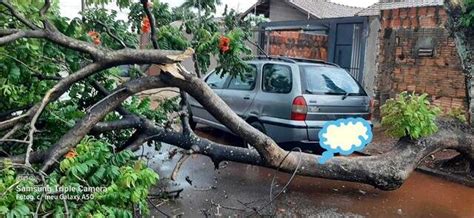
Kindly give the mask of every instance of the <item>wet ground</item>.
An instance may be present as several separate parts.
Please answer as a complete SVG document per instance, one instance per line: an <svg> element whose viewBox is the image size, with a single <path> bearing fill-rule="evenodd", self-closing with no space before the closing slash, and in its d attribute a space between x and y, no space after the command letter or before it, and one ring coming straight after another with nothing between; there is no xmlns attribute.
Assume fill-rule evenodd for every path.
<svg viewBox="0 0 474 218"><path fill-rule="evenodd" d="M221 163L220 170L215 170L212 162L205 156L195 155L188 159L180 170L176 182L168 179L172 172L180 154L168 161L169 152L175 148L165 144L159 153L151 151L149 155L154 157L149 165L161 175L160 186L153 191L157 193L163 190L170 191L183 189L178 198L165 200L159 199L151 200L156 207L150 213L156 217L164 217L158 210L172 216L195 217L223 217L235 216L240 217L255 216L300 217L316 216L331 217L347 216L352 217L474 217L474 188L472 188L420 173L414 172L400 189L390 192L380 191L368 185L297 176L277 199L269 203L271 182L275 171L266 168L234 163ZM200 128L196 133L219 142L230 144L240 144L239 139L233 136L220 131L207 128ZM277 173L277 185L273 185L273 193L277 194L288 181L290 175L282 173Z"/></svg>

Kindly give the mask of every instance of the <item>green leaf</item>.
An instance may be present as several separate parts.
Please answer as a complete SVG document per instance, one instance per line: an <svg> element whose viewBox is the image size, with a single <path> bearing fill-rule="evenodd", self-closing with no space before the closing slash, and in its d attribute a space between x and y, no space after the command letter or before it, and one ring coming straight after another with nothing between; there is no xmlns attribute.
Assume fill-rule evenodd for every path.
<svg viewBox="0 0 474 218"><path fill-rule="evenodd" d="M7 214L9 210L8 209L6 206L0 206L0 214Z"/></svg>
<svg viewBox="0 0 474 218"><path fill-rule="evenodd" d="M12 65L12 67L10 69L9 73L9 77L14 80L15 80L19 79L20 75L20 67L19 69L16 65Z"/></svg>

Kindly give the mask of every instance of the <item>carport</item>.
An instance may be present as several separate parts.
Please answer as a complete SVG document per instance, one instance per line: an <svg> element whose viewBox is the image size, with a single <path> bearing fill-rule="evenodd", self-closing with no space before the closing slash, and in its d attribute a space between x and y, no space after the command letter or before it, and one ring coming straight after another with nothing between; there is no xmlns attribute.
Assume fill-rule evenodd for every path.
<svg viewBox="0 0 474 218"><path fill-rule="evenodd" d="M363 83L363 76L364 60L366 41L366 36L368 32L367 18L363 17L347 17L345 18L311 19L312 20L270 22L262 24L260 27L259 45L270 55L280 55L305 58L314 59L319 59L335 63L350 72L359 82Z"/></svg>

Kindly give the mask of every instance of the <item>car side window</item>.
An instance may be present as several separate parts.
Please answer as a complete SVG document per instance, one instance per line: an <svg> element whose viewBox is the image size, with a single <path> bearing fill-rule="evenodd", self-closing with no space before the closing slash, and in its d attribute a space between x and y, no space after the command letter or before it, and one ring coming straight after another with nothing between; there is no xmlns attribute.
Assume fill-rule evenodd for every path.
<svg viewBox="0 0 474 218"><path fill-rule="evenodd" d="M289 93L292 88L292 78L291 69L289 66L278 64L266 64L263 68L263 75L262 88L264 92L279 93Z"/></svg>
<svg viewBox="0 0 474 218"><path fill-rule="evenodd" d="M227 80L228 76L228 74L222 75L219 74L219 75L215 72L214 72L208 76L206 80L206 82L210 88L215 89L222 89L224 86Z"/></svg>
<svg viewBox="0 0 474 218"><path fill-rule="evenodd" d="M242 76L238 75L232 78L232 79L229 84L228 89L239 90L253 90L255 86L257 67L254 65L250 65L251 69L250 71L246 72L244 72Z"/></svg>

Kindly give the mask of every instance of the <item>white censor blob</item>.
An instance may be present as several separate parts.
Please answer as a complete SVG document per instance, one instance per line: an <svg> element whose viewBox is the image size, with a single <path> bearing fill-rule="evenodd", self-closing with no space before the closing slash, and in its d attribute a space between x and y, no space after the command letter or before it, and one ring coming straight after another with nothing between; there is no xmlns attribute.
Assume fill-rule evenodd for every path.
<svg viewBox="0 0 474 218"><path fill-rule="evenodd" d="M322 136L326 139L326 143L333 149L339 148L344 151L350 151L353 146L358 147L362 146L362 140L358 138L361 136L366 141L369 137L367 133L369 131L361 122L353 123L351 122L346 124L342 123L341 126L331 125L328 127L327 132Z"/></svg>
<svg viewBox="0 0 474 218"><path fill-rule="evenodd" d="M334 121L330 121L325 124L323 128L319 133L320 145L328 151L323 152L322 157L318 160L322 164L334 156L335 153L339 153L343 155L349 155L356 151L360 151L365 148L365 146L371 142L372 138L372 130L370 122L367 121L361 118L350 118L346 119L341 119Z"/></svg>

